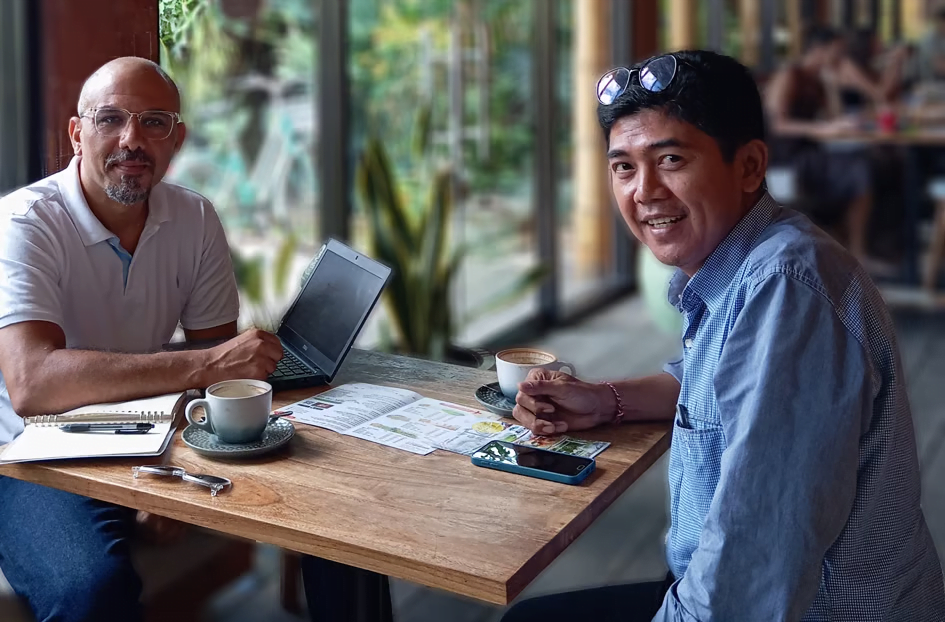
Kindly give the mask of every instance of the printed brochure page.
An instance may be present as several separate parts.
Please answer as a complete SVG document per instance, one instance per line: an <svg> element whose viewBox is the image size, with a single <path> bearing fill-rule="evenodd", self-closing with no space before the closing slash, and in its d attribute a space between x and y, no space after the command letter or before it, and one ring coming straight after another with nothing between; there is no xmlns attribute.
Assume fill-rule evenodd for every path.
<svg viewBox="0 0 945 622"><path fill-rule="evenodd" d="M581 440L559 435L551 437L536 436L513 420L478 409L424 397L412 391L362 383L352 383L336 387L318 395L274 411L292 420L422 455L438 449L469 455L490 441L497 440L516 443L584 457L594 457L610 445L606 442Z"/></svg>

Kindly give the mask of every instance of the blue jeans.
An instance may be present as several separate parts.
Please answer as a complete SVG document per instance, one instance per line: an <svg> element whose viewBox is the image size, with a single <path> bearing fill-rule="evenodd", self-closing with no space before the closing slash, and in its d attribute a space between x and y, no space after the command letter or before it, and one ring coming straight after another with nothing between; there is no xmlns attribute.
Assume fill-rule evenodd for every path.
<svg viewBox="0 0 945 622"><path fill-rule="evenodd" d="M26 600L38 622L133 621L141 619L140 595L141 582L131 563L129 541L134 528L134 510L14 479L0 476L0 569L18 595Z"/></svg>

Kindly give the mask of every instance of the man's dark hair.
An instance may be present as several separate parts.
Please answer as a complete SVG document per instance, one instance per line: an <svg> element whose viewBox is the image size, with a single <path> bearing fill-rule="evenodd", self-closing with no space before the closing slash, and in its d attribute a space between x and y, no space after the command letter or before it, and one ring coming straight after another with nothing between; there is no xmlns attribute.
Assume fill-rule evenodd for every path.
<svg viewBox="0 0 945 622"><path fill-rule="evenodd" d="M941 6L935 10L934 17L935 21L945 22L945 6Z"/></svg>
<svg viewBox="0 0 945 622"><path fill-rule="evenodd" d="M598 105L598 119L609 148L611 129L619 119L652 109L692 125L715 140L726 162L732 162L738 148L755 139L765 140L765 123L761 98L755 81L749 70L735 59L709 51L676 51L677 70L674 78L666 89L656 94L640 87L637 71L631 77L630 86L610 105ZM633 68L638 69L648 61L644 61Z"/></svg>

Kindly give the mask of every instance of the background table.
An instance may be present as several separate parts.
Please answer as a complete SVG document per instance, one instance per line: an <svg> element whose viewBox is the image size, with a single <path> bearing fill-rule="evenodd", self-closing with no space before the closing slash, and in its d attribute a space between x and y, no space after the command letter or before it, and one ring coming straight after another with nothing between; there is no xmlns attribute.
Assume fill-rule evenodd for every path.
<svg viewBox="0 0 945 622"><path fill-rule="evenodd" d="M909 286L919 284L921 270L918 232L921 200L925 189L922 185L919 163L921 148L945 148L945 128L935 128L916 128L904 131L891 132L871 131L853 132L828 138L820 138L814 135L814 139L824 143L869 145L898 147L902 153L902 181L903 185L902 204L903 223L902 228L903 250L904 254L900 279Z"/></svg>
<svg viewBox="0 0 945 622"><path fill-rule="evenodd" d="M222 462L199 456L182 443L179 431L163 462L232 479L233 489L214 498L207 489L172 478L132 477L131 466L148 461L123 459L7 465L0 468L0 474L26 480L169 517L236 536L256 540L498 604L507 604L574 540L669 447L670 423L647 423L603 428L576 435L614 443L597 458L597 469L581 486L569 486L473 466L466 456L439 451L423 457L299 423L290 446L270 456L246 461ZM354 349L334 383L365 382L412 389L426 396L476 407L474 392L480 384L495 381L495 374L456 366ZM277 394L273 407L282 406L322 391L325 387Z"/></svg>

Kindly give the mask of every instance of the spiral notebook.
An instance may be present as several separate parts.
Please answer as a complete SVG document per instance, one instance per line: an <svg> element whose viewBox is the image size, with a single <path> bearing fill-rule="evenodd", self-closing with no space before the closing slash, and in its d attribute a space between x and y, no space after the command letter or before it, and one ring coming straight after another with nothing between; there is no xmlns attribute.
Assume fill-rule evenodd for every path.
<svg viewBox="0 0 945 622"><path fill-rule="evenodd" d="M188 393L184 392L125 402L90 405L59 414L25 418L25 430L10 443L0 447L0 464L32 461L100 457L152 456L161 454L166 448L176 428L176 417L186 400ZM150 422L155 424L153 429L146 434L82 433L63 432L60 428L64 423L127 423Z"/></svg>

